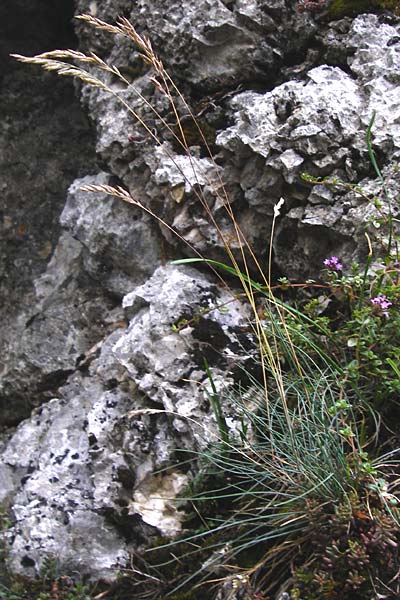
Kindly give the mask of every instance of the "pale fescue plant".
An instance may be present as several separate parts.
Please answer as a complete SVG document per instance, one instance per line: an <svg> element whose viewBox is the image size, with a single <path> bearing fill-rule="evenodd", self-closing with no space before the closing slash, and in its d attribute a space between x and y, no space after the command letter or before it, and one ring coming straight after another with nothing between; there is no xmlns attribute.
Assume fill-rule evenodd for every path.
<svg viewBox="0 0 400 600"><path fill-rule="evenodd" d="M271 286L272 236L285 199L277 197L273 215L267 268L263 267L236 220L220 168L215 163L212 152L195 115L154 51L149 40L139 34L127 19L121 17L114 26L88 15L77 17L89 25L114 35L121 35L132 41L149 70L149 81L168 102L175 122L168 121L121 71L92 52L86 54L72 50L57 50L30 57L12 55L19 61L40 66L46 70L77 79L114 97L172 162L192 191L218 235L226 254L228 264L210 260L200 255L193 246L168 223L122 186L88 185L81 188L87 192L104 193L118 198L148 213L190 247L196 258L177 261L183 263L205 262L228 288L227 278L236 277L251 310L250 324L259 349L259 381L246 374L248 390L236 392L237 410L244 417L241 443L230 440L223 414L223 401L212 388L212 406L220 428L221 438L215 448L203 453L200 462L206 460L207 468L231 478L228 484L192 496L191 501L201 504L213 500L230 502L230 515L207 519L207 531L185 537L193 546L209 535L216 539L210 546L211 551L227 547L223 561L231 561L231 570L238 569L236 560L250 547L265 546L265 556L247 571L250 575L264 569L264 579L279 580L279 573L287 578L287 566L300 544L307 542L310 532L309 502L316 500L322 505L330 505L336 501L351 505L351 494L359 492L366 479L380 502L396 520L394 490L380 484L386 470L392 471L393 455L371 462L363 450L368 441L362 436L362 416L353 415L341 381L343 371L336 361L320 349L309 328L302 332L293 326L293 321L308 324L311 320L275 297ZM127 100L127 91L135 93L149 112L189 159L193 177L190 181L161 135ZM189 116L215 168L213 176L200 170L182 124L182 114ZM220 226L202 188L201 181L205 181L227 216L231 226L229 232ZM179 587L209 576L210 569L204 564L197 572L178 583ZM212 382L212 366L206 366L207 374ZM232 290L233 299L237 299L237 290ZM318 332L329 336L329 331Z"/></svg>
<svg viewBox="0 0 400 600"><path fill-rule="evenodd" d="M391 515L394 525L398 525L398 452L390 452L372 460L363 449L364 443L359 433L360 423L350 404L340 392L333 369L327 364L323 370L314 364L309 373L300 380L289 373L283 375L289 406L284 408L278 397L271 398L267 417L263 390L259 383L250 373L243 373L249 382L246 389L226 390L242 422L240 439L227 438L224 426L216 444L198 455L200 470L192 489L185 492L184 500L191 503L203 526L199 532L187 531L184 537L149 550L147 554L152 570L171 569L171 563L192 560L196 566L190 574L184 573L168 582L166 597L190 586L195 590L201 590L204 583L233 582L236 586L249 587L263 598L266 594L289 591L292 580L292 567L300 553L310 565L313 561L313 541L321 530L321 536L329 534L329 521L344 513L349 536L354 535L354 523L359 513L372 524L384 513ZM171 557L162 563L157 562L162 549ZM213 402L223 404L223 399L214 390ZM372 586L378 586L376 574L370 572ZM199 561L198 554L204 555L204 547L210 557ZM310 388L308 398L304 396L304 383ZM291 430L287 430L289 413ZM396 545L396 538L389 542ZM388 486L388 474L392 480Z"/></svg>

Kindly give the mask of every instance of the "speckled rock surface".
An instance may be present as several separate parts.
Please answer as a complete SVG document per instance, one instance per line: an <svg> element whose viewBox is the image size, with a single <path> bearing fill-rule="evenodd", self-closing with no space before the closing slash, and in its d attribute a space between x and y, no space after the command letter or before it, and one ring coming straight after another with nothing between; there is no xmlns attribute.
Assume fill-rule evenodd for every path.
<svg viewBox="0 0 400 600"><path fill-rule="evenodd" d="M209 384L202 365L203 356L212 359L215 384L221 391L229 387L229 369L236 369L238 354L243 344L249 344L248 334L241 331L247 322L247 315L229 293L192 269L168 266L159 268L148 282L125 296L123 303L129 322L127 329L121 326L94 348L86 358L85 367L70 376L67 383L59 389L58 396L33 412L32 416L21 424L3 449L0 464L0 503L11 504L16 525L7 532L9 566L13 571L33 575L38 573L46 557L54 555L67 572L78 570L83 576L112 578L127 561L130 553L160 534L174 538L182 529L182 514L171 506L171 499L178 494L193 476L190 465L172 467L182 461L182 451L196 451L218 437L218 431L205 390ZM226 404L226 420L233 431L241 427L234 408ZM181 321L184 315L187 321L180 331L173 331L170 326ZM221 312L218 307L228 305L230 310Z"/></svg>
<svg viewBox="0 0 400 600"><path fill-rule="evenodd" d="M330 253L341 254L347 264L365 257L364 229L371 212L357 194L346 195L346 187L310 186L299 177L304 172L316 177L331 177L350 185L376 178L367 153L366 134L372 115L376 113L373 140L383 167L396 161L399 145L398 132L399 104L398 97L399 25L389 18L366 15L327 24L316 23L310 15L296 13L282 6L272 6L267 13L256 0L225 5L211 1L188 7L184 17L179 46L171 32L180 9L175 4L155 6L150 15L143 1L136 4L129 16L143 33L155 32L153 41L174 76L182 78L188 101L208 135L211 150L217 157L218 171L212 170L203 141L194 135L193 144L194 161L199 161L199 187L224 235L230 240L235 237L222 200L221 185L223 181L240 228L257 255L266 259L274 205L282 195L286 200L283 218L279 220L274 241L275 268L290 278L299 280L317 276L324 257ZM143 69L137 72L131 66L135 85L121 94L165 142L156 150L152 141L119 105L115 97L107 97L103 91L85 88L83 97L99 128L98 151L133 194L164 219L192 246L192 251L179 244L182 253L197 251L217 260L223 260L224 248L199 201L199 193L191 188L186 172L190 162L176 146L161 121L134 92L134 87L158 109L159 115L171 123L172 115L165 98L149 84ZM258 73L246 80L246 68L235 63L235 77L241 77L239 87L214 77L211 61L201 62L208 53L195 50L205 45L208 34L214 36L217 49L222 47L225 18L245 35L251 30L255 41L260 33L271 47L274 61L263 63L267 79ZM109 56L126 64L127 41L108 48ZM81 2L79 6L101 17L109 8ZM258 66L255 53L245 45L240 52L243 61L251 54L254 69ZM180 243L164 228L163 233L171 245ZM233 36L230 58L235 62L235 40ZM203 19L206 8L212 16L209 23ZM217 51L212 58L226 64ZM299 44L294 54L292 38ZM199 35L202 21L206 33ZM174 163L183 169L180 176ZM136 65L134 52L129 59Z"/></svg>
<svg viewBox="0 0 400 600"><path fill-rule="evenodd" d="M78 0L77 11L87 13L102 19L115 19L121 15L128 17L142 33L150 37L157 52L162 52L163 61L175 77L190 89L205 93L236 86L245 82L268 86L273 83L287 56L295 52L299 56L306 53L307 45L317 27L313 20L297 13L294 6L282 0L275 0L267 5L261 0L241 0L233 2L217 0L190 0L183 4L179 1L141 0L133 4L113 1L97 2ZM110 55L121 63L137 69L137 61L125 43L122 48L113 48ZM282 37L282 23L288 35Z"/></svg>
<svg viewBox="0 0 400 600"><path fill-rule="evenodd" d="M231 153L245 198L255 211L271 219L274 204L280 196L284 196L286 214L280 221L274 242L275 260L281 271L290 278L297 279L318 273L323 257L331 253L341 254L348 264L365 256L365 244L360 242L373 209L356 192L343 198L341 188L305 185L299 176L304 172L316 177L330 177L346 183L360 183L368 172L373 174L367 153L366 132L373 114L377 113L374 131L374 143L392 165L388 170L393 172L394 161L399 155L398 122L400 114L397 74L400 58L399 46L390 42L397 39L399 27L380 23L376 15L366 15L356 18L340 41L345 47L352 50L347 69L324 65L313 68L300 80L293 80L276 87L265 94L246 92L239 94L230 102L235 112L235 124L219 134L217 141ZM334 34L331 30L327 38L330 42ZM368 178L360 184L368 185ZM372 36L365 36L370 29Z"/></svg>

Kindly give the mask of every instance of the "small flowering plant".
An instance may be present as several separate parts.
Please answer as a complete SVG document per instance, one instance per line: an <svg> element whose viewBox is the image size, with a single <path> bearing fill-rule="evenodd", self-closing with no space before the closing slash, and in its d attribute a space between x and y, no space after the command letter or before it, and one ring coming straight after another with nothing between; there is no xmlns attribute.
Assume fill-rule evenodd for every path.
<svg viewBox="0 0 400 600"><path fill-rule="evenodd" d="M372 262L370 255L363 271L355 264L350 265L346 274L346 266L338 256L330 256L323 260L323 272L327 287L325 295L318 298L318 305L328 307L325 311L316 311L315 300L308 303L304 309L313 319L317 317L330 332L331 340L337 349L337 358L345 367L346 378L350 386L358 390L358 396L381 410L399 402L400 396L400 315L398 298L400 298L400 272L398 258L388 257L384 261Z"/></svg>

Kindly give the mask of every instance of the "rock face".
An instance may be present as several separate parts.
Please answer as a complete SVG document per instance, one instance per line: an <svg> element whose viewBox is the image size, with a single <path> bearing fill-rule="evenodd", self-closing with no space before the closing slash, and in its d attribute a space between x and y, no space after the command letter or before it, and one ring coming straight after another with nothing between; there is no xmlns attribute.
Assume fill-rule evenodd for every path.
<svg viewBox="0 0 400 600"><path fill-rule="evenodd" d="M166 536L174 536L182 530L180 511L171 508L170 501L190 480L190 466L174 466L188 456L189 451L204 448L207 442L218 437L206 392L208 381L200 363L205 356L215 365L214 382L219 387L228 385L227 371L235 368L240 351L248 336L240 331L247 321L242 308L232 296L192 269L166 266L158 268L149 280L124 297L123 307L130 324L126 327L122 316L115 331L90 350L80 367L59 390L58 396L34 411L31 418L21 423L3 450L0 466L1 502L11 501L16 522L9 551L9 566L16 572L38 573L47 555L53 555L69 570L79 567L80 572L95 577L114 577L117 568L127 562L130 551L137 550L159 532ZM227 419L233 429L240 426L234 410L226 406ZM181 321L184 316L188 321L178 335L170 326ZM219 307L229 305L229 312L220 312ZM30 449L22 454L22 447Z"/></svg>
<svg viewBox="0 0 400 600"><path fill-rule="evenodd" d="M0 342L1 359L0 408L2 422L16 422L29 415L41 385L36 376L28 382L19 376L26 369L20 362L22 353L36 353L29 343L19 346L21 336L28 335L29 321L34 315L36 298L33 280L44 272L60 236L59 216L64 206L67 188L76 177L89 173L95 169L95 159L93 133L74 93L74 87L70 81L60 80L34 69L26 69L8 56L12 52L32 54L54 48L56 43L74 46L77 41L69 21L73 13L73 6L67 2L57 0L52 3L18 1L10 3L6 2L0 6L0 108L2 117L0 124L0 177L1 199L0 242L0 316L2 323ZM16 363L22 365L9 379L8 374ZM34 345L42 345L45 336ZM53 375L57 369L51 368L52 377L55 382Z"/></svg>
<svg viewBox="0 0 400 600"><path fill-rule="evenodd" d="M5 70L1 100L9 115L0 128L4 203L3 230L9 243L5 260L3 354L8 354L0 386L0 420L4 428L0 459L0 503L11 511L13 526L7 533L9 569L33 577L49 555L56 557L63 571L112 580L134 552L140 551L158 536L173 537L183 530L183 510L170 503L193 476L196 460L182 464L182 452L196 452L219 435L209 398L209 382L203 366L206 358L218 389L227 389L239 376L238 364L250 365L254 344L248 326L249 312L212 272L168 264L168 258L196 253L227 262L224 246L204 208L204 204L240 260L240 249L229 214L231 206L240 228L263 265L267 259L274 208L281 196L286 200L273 239L274 269L295 280L318 275L324 256L337 253L346 267L365 256L364 228L378 219L373 199L381 190L369 159L365 136L374 111L373 145L387 182L388 197L399 195L393 169L400 153L399 100L400 25L385 17L366 15L327 24L283 1L237 0L166 1L78 0L76 10L113 22L119 15L129 17L141 33L148 35L182 89L205 134L204 139L182 118L192 150L190 158L174 140L174 111L148 80L149 73L128 41L78 23L79 48L94 51L118 67L133 84L125 91L114 85L115 95L84 85L79 90L82 108L95 128L97 156L101 166L94 171L88 129L71 87L49 75L37 75L39 94L28 130L12 117L14 97L25 103L29 67L20 66L15 80ZM102 193L87 194L82 185L122 185L145 207L145 211ZM118 95L131 105L162 143L159 147L123 110ZM233 407L226 399L223 410L232 433L241 429ZM303 171L315 178L336 178L339 186L313 185L299 176ZM149 212L157 213L177 234L150 217ZM381 198L383 212L388 210L387 198ZM23 3L16 3L16 11L28 9ZM360 182L364 193L353 187ZM215 159L208 155L205 140Z"/></svg>
<svg viewBox="0 0 400 600"><path fill-rule="evenodd" d="M375 143L391 162L396 160L399 146L397 121L399 117L398 84L397 77L390 66L399 65L400 53L390 42L397 39L398 28L379 23L377 16L371 15L356 19L341 40L343 47L353 51L348 60L348 73L338 67L322 65L309 70L301 81L289 81L264 94L249 92L238 94L231 103L235 111L235 125L220 133L217 142L233 153L236 165L243 165L240 181L246 200L259 213L271 218L272 206L282 194L287 201L287 213L280 223L274 243L275 259L281 270L290 278L315 274L323 256L333 251L351 259L360 260L366 251L361 239L368 219L374 212L364 199L357 198L357 193L347 194L342 200L336 191L320 185L311 190L302 184L300 176L302 171L317 177L328 177L368 187L368 182L361 181L370 167L365 138L365 133L373 114L377 113ZM254 174L254 154L263 159L262 175L259 169ZM332 42L333 32L329 31L323 39L329 46ZM366 39L365 31L374 28L374 35ZM249 149L253 152L246 161Z"/></svg>

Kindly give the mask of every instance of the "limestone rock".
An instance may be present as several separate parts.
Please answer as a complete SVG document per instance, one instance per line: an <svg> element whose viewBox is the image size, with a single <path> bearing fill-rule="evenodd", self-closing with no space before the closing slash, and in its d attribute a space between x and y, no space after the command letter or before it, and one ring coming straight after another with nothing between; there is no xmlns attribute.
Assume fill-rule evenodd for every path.
<svg viewBox="0 0 400 600"><path fill-rule="evenodd" d="M97 17L114 19L123 12L122 7L129 12L129 18L141 33L150 37L155 48L162 55L165 65L171 70L171 74L179 81L206 92L232 87L244 82L260 81L267 84L274 77L286 54L294 49L289 35L282 37L283 23L286 31L295 31L297 50L304 47L316 27L312 20L297 14L293 7L289 8L283 0L276 0L265 5L261 0L243 0L234 3L217 0L188 1L184 3L173 0L166 3L161 0L140 0L133 5L122 2L108 1L102 3L78 0L77 11L90 13ZM122 46L124 65L129 64L132 70L137 72L138 66L134 56L127 57L127 46ZM121 54L114 48L110 53L117 61L121 61Z"/></svg>
<svg viewBox="0 0 400 600"><path fill-rule="evenodd" d="M60 217L60 222L84 247L83 264L84 270L101 284L102 289L122 297L125 291L151 274L160 262L160 237L155 230L154 224L144 212L113 197L103 193L90 193L81 191L82 185L110 185L110 176L104 173L98 175L77 180L71 185L65 206Z"/></svg>
<svg viewBox="0 0 400 600"><path fill-rule="evenodd" d="M399 27L380 22L376 15L362 15L354 20L346 34L341 37L341 43L352 51L348 59L349 74L342 68L323 65L311 69L302 81L289 81L264 94L244 92L232 98L231 105L235 112L235 124L219 134L217 142L232 153L233 168L241 170L240 182L244 195L250 206L270 219L277 199L283 195L287 213L280 219L274 243L275 258L278 268L290 278L299 279L317 275L324 257L331 253L340 254L348 264L365 256L364 244L360 244L371 210L356 192L341 199L346 189L346 183L354 184L363 179L368 171L375 176L367 154L366 131L374 113L376 117L373 140L390 161L398 155L400 146L397 139L399 110L397 75L399 56L396 44L390 42L397 39ZM302 172L318 177L331 177L345 183L333 191L323 186L310 187L299 178ZM351 231L341 225L348 220L348 212L352 217ZM328 46L332 44L332 38L327 36Z"/></svg>
<svg viewBox="0 0 400 600"><path fill-rule="evenodd" d="M91 347L101 339L114 320L118 321L118 316L112 313L115 306L115 300L103 292L101 286L87 282L81 286L80 281L84 246L66 232L60 239L58 245L46 272L35 281L36 291L35 302L27 312L22 312L18 320L14 323L12 349L1 383L1 422L6 423L15 423L28 416L31 409L41 403L55 391L77 367Z"/></svg>
<svg viewBox="0 0 400 600"><path fill-rule="evenodd" d="M192 477L190 464L184 468L174 465L189 457L188 452L205 447L208 441L218 439L218 431L205 388L210 385L204 372L203 357L212 360L216 386L222 393L233 380L231 371L248 336L241 331L247 320L247 313L229 293L192 268L167 266L158 268L150 280L126 296L123 302L130 326L117 329L93 351L89 371L71 375L56 397L34 411L31 417L22 423L4 446L0 462L0 476L4 484L2 500L11 506L15 524L6 536L9 542L8 563L12 571L33 575L39 571L46 557L55 556L64 572L78 571L93 578L113 579L127 560L129 551L139 549L144 537L147 544L157 532L167 537L174 537L181 531L183 514L171 502ZM240 429L240 422L227 397L224 413L233 432ZM183 329L173 331L171 326L180 322Z"/></svg>
<svg viewBox="0 0 400 600"><path fill-rule="evenodd" d="M221 289L194 270L168 266L159 268L149 280L124 298L123 305L131 320L126 332L113 347L117 359L125 368L138 387L154 404L170 412L178 431L184 432L190 430L192 418L203 426L198 430L194 429L195 440L201 445L208 439L213 439L213 416L207 413L208 399L204 390L209 384L204 372L204 360L218 368L213 370L216 386L223 390L230 383L229 370L236 369L238 362L246 363L251 357L240 352L251 343L250 333L241 333L240 328L245 325L248 317L247 311L232 295L231 291Z"/></svg>
<svg viewBox="0 0 400 600"><path fill-rule="evenodd" d="M21 345L24 325L34 314L36 301L34 282L45 270L60 236L59 216L65 202L66 191L75 178L93 171L95 160L93 132L74 92L73 82L63 79L57 80L37 68L22 66L10 57L10 53L32 54L45 51L57 44L74 47L77 41L70 20L74 11L69 3L59 0L49 3L33 0L20 0L0 5L0 120L0 315L1 325L0 342L1 364L0 402L1 422L17 422L28 415L37 395L37 376L26 380ZM35 350L25 347L23 353L37 352L37 343ZM58 368L53 362L54 370Z"/></svg>
<svg viewBox="0 0 400 600"><path fill-rule="evenodd" d="M79 191L83 184L104 184L109 182L109 177L104 173L77 180L70 188L66 203L60 218L61 223L68 230L63 233L45 273L35 280L35 302L27 312L22 313L14 326L12 352L0 386L3 398L1 420L7 423L13 423L28 415L31 408L45 399L41 394L45 392L47 396L58 388L77 367L86 354L124 315L118 312L119 299L125 291L153 272L160 260L159 239L153 225L144 214L114 198L103 194L90 194ZM12 406L7 400L11 397L15 397Z"/></svg>

